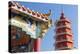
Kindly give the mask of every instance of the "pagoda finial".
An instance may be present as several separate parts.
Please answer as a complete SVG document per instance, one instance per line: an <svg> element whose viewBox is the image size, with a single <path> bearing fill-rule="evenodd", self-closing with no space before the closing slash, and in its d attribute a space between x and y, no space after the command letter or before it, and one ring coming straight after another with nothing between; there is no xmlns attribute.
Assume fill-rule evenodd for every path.
<svg viewBox="0 0 80 54"><path fill-rule="evenodd" d="M63 9L62 7L61 15L60 19L64 19L64 14Z"/></svg>
<svg viewBox="0 0 80 54"><path fill-rule="evenodd" d="M62 9L61 16L64 16L63 7Z"/></svg>

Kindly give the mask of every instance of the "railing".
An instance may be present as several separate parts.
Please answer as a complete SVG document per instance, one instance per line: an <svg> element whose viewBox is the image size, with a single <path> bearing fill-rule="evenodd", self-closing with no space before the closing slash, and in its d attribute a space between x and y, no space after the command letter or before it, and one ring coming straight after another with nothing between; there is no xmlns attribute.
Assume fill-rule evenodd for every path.
<svg viewBox="0 0 80 54"><path fill-rule="evenodd" d="M67 27L70 28L72 27L69 25L62 25L57 27L56 28L56 29L61 28Z"/></svg>
<svg viewBox="0 0 80 54"><path fill-rule="evenodd" d="M68 41L70 42L74 42L73 41L72 39L64 39L60 40L56 40L56 43Z"/></svg>
<svg viewBox="0 0 80 54"><path fill-rule="evenodd" d="M56 36L66 34L72 35L72 33L68 32L63 32L61 33L57 33Z"/></svg>

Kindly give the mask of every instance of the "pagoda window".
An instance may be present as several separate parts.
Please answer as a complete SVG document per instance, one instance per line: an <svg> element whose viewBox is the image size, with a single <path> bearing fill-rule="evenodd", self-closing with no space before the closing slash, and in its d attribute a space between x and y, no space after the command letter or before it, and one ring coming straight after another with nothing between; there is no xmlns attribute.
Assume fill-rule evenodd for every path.
<svg viewBox="0 0 80 54"><path fill-rule="evenodd" d="M67 43L65 42L64 41L62 45L64 46L67 46Z"/></svg>
<svg viewBox="0 0 80 54"><path fill-rule="evenodd" d="M59 40L63 40L63 36L60 36Z"/></svg>
<svg viewBox="0 0 80 54"><path fill-rule="evenodd" d="M56 39L57 41L60 40L60 37L57 37Z"/></svg>
<svg viewBox="0 0 80 54"><path fill-rule="evenodd" d="M57 33L61 33L66 31L65 28L60 28L62 29L59 29L55 32Z"/></svg>
<svg viewBox="0 0 80 54"><path fill-rule="evenodd" d="M66 32L70 32L71 34L71 30L70 29L66 29Z"/></svg>
<svg viewBox="0 0 80 54"><path fill-rule="evenodd" d="M61 24L61 22L59 22L58 21L57 26L60 26Z"/></svg>
<svg viewBox="0 0 80 54"><path fill-rule="evenodd" d="M69 25L69 23L65 21L64 23L63 21L63 25Z"/></svg>
<svg viewBox="0 0 80 54"><path fill-rule="evenodd" d="M63 47L62 43L58 43L57 46L57 48Z"/></svg>
<svg viewBox="0 0 80 54"><path fill-rule="evenodd" d="M66 35L65 36L64 34L63 39L66 39Z"/></svg>
<svg viewBox="0 0 80 54"><path fill-rule="evenodd" d="M72 40L72 36L67 35L67 38L70 40Z"/></svg>
<svg viewBox="0 0 80 54"><path fill-rule="evenodd" d="M63 22L59 22L61 27L62 25L63 27Z"/></svg>
<svg viewBox="0 0 80 54"><path fill-rule="evenodd" d="M66 25L66 23L64 22L61 24Z"/></svg>
<svg viewBox="0 0 80 54"><path fill-rule="evenodd" d="M60 33L61 31L61 29L57 29L56 33Z"/></svg>
<svg viewBox="0 0 80 54"><path fill-rule="evenodd" d="M60 45L62 44L56 44L56 47L59 48L60 48Z"/></svg>
<svg viewBox="0 0 80 54"><path fill-rule="evenodd" d="M65 32L66 31L64 27L63 29L62 27L61 32Z"/></svg>
<svg viewBox="0 0 80 54"><path fill-rule="evenodd" d="M66 36L62 35L57 38L55 39L58 40L65 40L66 38Z"/></svg>

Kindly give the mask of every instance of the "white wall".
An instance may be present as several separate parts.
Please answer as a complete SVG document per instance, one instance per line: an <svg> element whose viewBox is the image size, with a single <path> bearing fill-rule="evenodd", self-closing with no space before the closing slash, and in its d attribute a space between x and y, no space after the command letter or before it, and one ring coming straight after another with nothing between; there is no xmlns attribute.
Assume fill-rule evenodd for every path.
<svg viewBox="0 0 80 54"><path fill-rule="evenodd" d="M8 51L8 11L7 10L8 9L8 4L7 4L8 0L0 0L0 54L10 54L7 52ZM79 13L78 13L78 16L79 16L78 20L79 19L78 23L79 22L78 24L80 25L79 23L80 23L80 4L79 3L80 3L80 0L25 0L25 1L31 1L32 2L60 3L60 4L63 3L64 4L66 3L66 4L78 4L79 5L79 8L78 11ZM74 49L74 50L64 50L64 51L47 51L47 52L45 51L45 52L28 53L28 54L80 54L80 49ZM79 48L80 48L80 41L79 40L80 40L80 36L79 35L80 35L80 31L78 32L79 35L78 36L79 36L79 39L78 40L79 42L78 43L79 43ZM78 29L80 30L80 26L78 26ZM18 54L20 54L18 53ZM21 1L21 0L20 0ZM22 0L23 1L23 0ZM22 53L23 54L23 53ZM26 54L26 53L25 54Z"/></svg>

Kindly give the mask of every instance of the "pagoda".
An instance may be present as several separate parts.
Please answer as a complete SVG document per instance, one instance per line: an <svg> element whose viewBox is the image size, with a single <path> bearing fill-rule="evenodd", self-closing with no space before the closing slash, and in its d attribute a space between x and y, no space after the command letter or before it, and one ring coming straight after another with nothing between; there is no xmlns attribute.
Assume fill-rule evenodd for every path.
<svg viewBox="0 0 80 54"><path fill-rule="evenodd" d="M63 50L72 49L73 47L73 35L71 25L71 21L65 17L63 12L62 12L59 20L56 21L55 26L56 24L55 31L56 32L55 39L55 50Z"/></svg>

